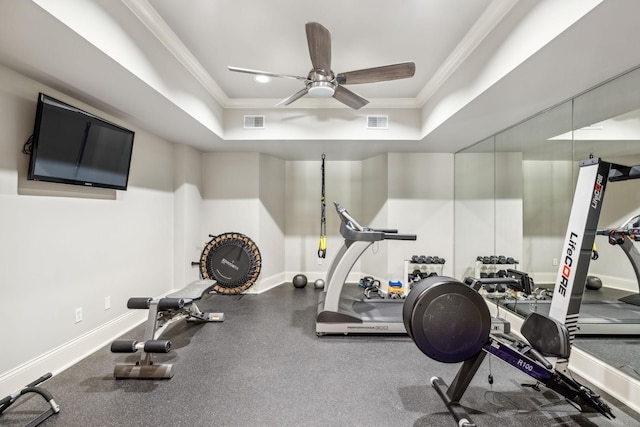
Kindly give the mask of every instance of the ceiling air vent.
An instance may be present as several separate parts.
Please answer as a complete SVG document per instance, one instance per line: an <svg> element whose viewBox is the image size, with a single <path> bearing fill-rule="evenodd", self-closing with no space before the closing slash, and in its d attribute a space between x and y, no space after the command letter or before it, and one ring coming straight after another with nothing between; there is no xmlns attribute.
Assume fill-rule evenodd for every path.
<svg viewBox="0 0 640 427"><path fill-rule="evenodd" d="M264 129L265 127L265 116L261 115L245 115L244 118L244 128L247 129Z"/></svg>
<svg viewBox="0 0 640 427"><path fill-rule="evenodd" d="M371 115L367 117L367 129L388 129L388 116L384 115Z"/></svg>

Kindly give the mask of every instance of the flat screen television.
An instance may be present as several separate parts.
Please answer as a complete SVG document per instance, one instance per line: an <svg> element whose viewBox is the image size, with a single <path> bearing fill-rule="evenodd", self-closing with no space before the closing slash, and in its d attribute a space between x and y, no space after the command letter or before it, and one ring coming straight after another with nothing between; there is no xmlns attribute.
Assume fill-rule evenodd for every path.
<svg viewBox="0 0 640 427"><path fill-rule="evenodd" d="M28 176L29 180L54 182L86 186L127 190L134 136L134 132L41 93L38 98Z"/></svg>

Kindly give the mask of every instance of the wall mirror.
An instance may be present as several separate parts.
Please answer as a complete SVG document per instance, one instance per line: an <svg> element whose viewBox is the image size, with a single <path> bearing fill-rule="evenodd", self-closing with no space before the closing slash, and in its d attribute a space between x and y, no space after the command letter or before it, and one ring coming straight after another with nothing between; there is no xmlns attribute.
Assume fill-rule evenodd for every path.
<svg viewBox="0 0 640 427"><path fill-rule="evenodd" d="M632 165L640 165L640 69L635 69L457 153L455 157L455 238L454 271L457 279L482 272L476 257L482 255L503 255L518 260L517 268L531 275L537 285L554 284L572 202L580 161L592 155L611 162ZM634 378L640 380L640 336L605 336L591 337L577 336L575 345ZM627 294L640 291L633 267L621 249L608 243L608 239L598 235L596 242L599 258L590 264L589 274L601 279L605 288L612 287L615 293ZM608 184L598 228L617 227L632 216L640 214L640 179ZM612 316L625 316L613 311ZM611 295L601 294L606 300ZM640 241L635 246L640 251Z"/></svg>

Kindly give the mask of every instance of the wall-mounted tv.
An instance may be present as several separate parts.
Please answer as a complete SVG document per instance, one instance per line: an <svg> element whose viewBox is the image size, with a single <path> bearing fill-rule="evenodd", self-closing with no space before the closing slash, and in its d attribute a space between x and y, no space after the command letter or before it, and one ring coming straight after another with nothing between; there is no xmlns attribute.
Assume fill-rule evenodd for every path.
<svg viewBox="0 0 640 427"><path fill-rule="evenodd" d="M44 181L123 190L127 189L134 136L134 132L109 122L94 115L74 107L44 94L40 92L38 99L28 176L29 180Z"/></svg>

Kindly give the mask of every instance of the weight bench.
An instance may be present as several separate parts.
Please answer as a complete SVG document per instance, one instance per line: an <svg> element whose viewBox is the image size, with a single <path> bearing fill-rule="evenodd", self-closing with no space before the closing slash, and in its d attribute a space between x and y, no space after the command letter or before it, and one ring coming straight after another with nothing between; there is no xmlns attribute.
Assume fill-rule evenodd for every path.
<svg viewBox="0 0 640 427"><path fill-rule="evenodd" d="M119 339L114 341L111 346L111 352L116 353L134 353L141 349L140 360L134 364L118 364L114 369L114 377L118 379L170 379L173 375L172 364L154 364L152 357L153 353L168 353L171 348L171 341L159 339L169 326L182 319L198 322L224 322L224 313L216 313L202 312L195 303L213 290L216 284L216 280L199 280L191 283L184 288L159 299L134 297L128 300L127 305L128 309L149 309L143 341L127 339Z"/></svg>

